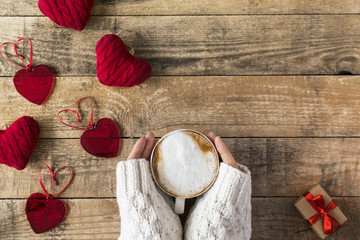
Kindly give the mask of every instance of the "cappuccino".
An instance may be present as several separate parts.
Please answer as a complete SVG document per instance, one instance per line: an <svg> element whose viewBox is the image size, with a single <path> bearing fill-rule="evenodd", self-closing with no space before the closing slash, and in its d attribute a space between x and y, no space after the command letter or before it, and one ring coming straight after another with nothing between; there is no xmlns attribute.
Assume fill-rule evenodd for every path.
<svg viewBox="0 0 360 240"><path fill-rule="evenodd" d="M194 197L202 193L208 189L216 178L218 170L218 155L212 143L205 137L199 133L189 130L178 130L180 131L175 131L163 137L158 143L153 151L152 158L152 168L154 177L159 186L170 195L181 198L189 198Z"/></svg>

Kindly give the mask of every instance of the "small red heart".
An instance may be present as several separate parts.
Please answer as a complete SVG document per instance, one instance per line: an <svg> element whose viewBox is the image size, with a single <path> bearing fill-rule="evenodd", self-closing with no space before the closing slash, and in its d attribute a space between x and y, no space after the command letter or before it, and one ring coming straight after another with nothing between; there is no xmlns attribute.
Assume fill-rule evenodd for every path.
<svg viewBox="0 0 360 240"><path fill-rule="evenodd" d="M80 31L84 29L86 25L89 18L90 18L94 0L38 0L38 6L41 12L55 23L61 26L74 29Z"/></svg>
<svg viewBox="0 0 360 240"><path fill-rule="evenodd" d="M15 121L10 127L5 130L0 130L0 163L4 164L11 167L21 170L25 168L27 164L30 159L31 155L37 144L39 137L40 129L38 123L31 117L27 116L23 116Z"/></svg>
<svg viewBox="0 0 360 240"><path fill-rule="evenodd" d="M110 158L115 157L118 155L120 144L120 131L118 127L114 121L108 118L104 118L99 120L96 124L93 125L93 129L88 130L83 133L81 137L81 144L85 151L95 156L100 157Z"/></svg>
<svg viewBox="0 0 360 240"><path fill-rule="evenodd" d="M50 94L52 90L54 83L54 75L53 70L49 67L45 65L39 65L34 68L26 69L18 71L15 75L13 79L14 84L17 91L25 98L31 102L40 105L46 101Z"/></svg>
<svg viewBox="0 0 360 240"><path fill-rule="evenodd" d="M14 76L13 80L16 90L24 97L31 102L39 105L45 102L49 96L52 90L54 82L54 75L53 70L49 67L45 65L40 65L34 68L32 67L33 53L33 49L32 40L27 37L22 37L16 41L16 43L7 42L2 44L0 47L0 56L1 56L8 61L26 69L17 72ZM30 43L30 63L26 66L24 66L14 62L6 57L2 53L2 47L6 45L10 45L14 46L14 51L16 56L22 60L25 58L18 54L17 45L25 39L28 39Z"/></svg>
<svg viewBox="0 0 360 240"><path fill-rule="evenodd" d="M26 206L26 213L28 221L31 227L35 233L40 233L45 232L55 227L61 223L64 219L66 215L67 211L66 205L62 201L58 199L50 198L40 193L34 193L27 199Z"/></svg>
<svg viewBox="0 0 360 240"><path fill-rule="evenodd" d="M151 66L147 61L137 58L136 58L129 53L124 43L120 37L114 34L109 34L102 37L98 42L96 46L97 60L97 76L99 81L104 85L110 86L131 87L143 83L150 75L152 70Z"/></svg>
<svg viewBox="0 0 360 240"><path fill-rule="evenodd" d="M40 169L39 176L39 182L44 191L46 195L39 193L32 194L27 200L25 209L28 221L31 227L35 233L40 233L45 232L55 227L62 222L66 215L67 211L66 205L60 200L52 198L54 197L48 193L42 182L41 176L41 172L44 166L45 166L49 169L53 183L57 186L58 185L55 179L56 173L62 169L67 168L70 174L70 177L67 183L55 196L55 197L65 190L65 188L70 184L73 175L71 170L69 166L64 166L58 169L53 173L51 169L48 165L45 164L44 163Z"/></svg>

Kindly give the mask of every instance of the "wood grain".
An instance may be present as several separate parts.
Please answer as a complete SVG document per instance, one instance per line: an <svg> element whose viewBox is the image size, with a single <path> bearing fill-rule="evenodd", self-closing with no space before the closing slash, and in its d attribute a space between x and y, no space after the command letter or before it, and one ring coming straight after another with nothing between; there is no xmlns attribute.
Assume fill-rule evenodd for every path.
<svg viewBox="0 0 360 240"><path fill-rule="evenodd" d="M33 233L28 223L24 212L25 204L25 200L0 200L0 234L3 239L86 239L116 239L120 233L120 219L116 199L65 199L64 202L69 207L69 212L64 222L54 229L41 235L37 235ZM306 222L298 212L293 205L296 198L252 198L252 239L292 239L296 240L309 239L316 239L316 235L308 226ZM344 213L350 220L338 229L334 235L328 237L329 240L341 239L356 239L359 234L360 204L359 198L333 198L342 209Z"/></svg>
<svg viewBox="0 0 360 240"><path fill-rule="evenodd" d="M75 100L85 96L92 96L95 102L95 121L105 117L113 119L120 127L122 137L137 137L145 135L147 131L154 131L157 136L161 136L170 131L181 128L192 128L204 132L212 130L224 137L327 137L360 136L360 93L359 89L360 77L356 76L326 76L322 77L306 76L270 76L264 77L251 76L247 77L153 77L143 84L132 88L123 88L109 87L101 85L96 78L79 77L56 78L54 90L44 105L38 106L29 102L18 94L13 86L11 78L0 78L0 104L1 108L0 121L2 130L5 124L9 125L20 116L27 115L33 116L40 124L42 138L79 138L84 131L71 128L61 124L57 119L57 113L62 109L75 109ZM63 119L72 124L77 124L75 115L64 114ZM83 126L88 125L89 111L82 110L84 121ZM80 107L84 109L89 104L85 102Z"/></svg>
<svg viewBox="0 0 360 240"><path fill-rule="evenodd" d="M96 60L95 47L98 40L105 34L112 33L119 34L127 44L135 48L135 56L149 61L153 68L153 75L257 75L337 74L344 71L360 74L359 58L360 54L360 15L269 15L241 16L233 15L231 16L153 16L95 17L91 18L86 29L81 32L59 27L44 17L0 17L0 42L15 41L18 37L25 36L32 37L34 44L34 64L48 64L54 68L58 76L96 76ZM0 76L12 76L19 68L1 59ZM11 56L9 48L6 53Z"/></svg>
<svg viewBox="0 0 360 240"><path fill-rule="evenodd" d="M317 1L305 0L301 1L293 0L284 0L280 1L266 0L199 0L195 1L189 0L143 0L131 1L95 0L92 15L192 15L215 14L337 14L360 13L360 7L351 0L338 1L334 0L322 1ZM0 16L19 16L23 15L32 16L41 14L37 6L37 1L27 0L2 0L0 6Z"/></svg>
<svg viewBox="0 0 360 240"><path fill-rule="evenodd" d="M120 232L120 223L119 212L116 201L115 199L75 199L73 200L63 200L68 209L68 213L64 221L57 227L47 232L40 234L35 234L31 228L26 218L25 209L26 200L0 200L0 235L2 239L12 240L23 239L107 239L117 239Z"/></svg>
<svg viewBox="0 0 360 240"><path fill-rule="evenodd" d="M360 153L360 138L334 139L305 139L293 138L279 139L273 138L269 139L261 138L226 138L225 142L236 159L241 163L249 167L252 173L253 196L299 196L313 186L319 183L326 189L331 196L360 196L360 163L359 159ZM42 139L39 143L27 167L22 172L0 164L0 176L7 181L0 181L0 198L26 198L31 194L37 192L43 192L38 181L38 172L42 164L46 163L56 169L64 165L72 167L74 174L73 181L60 196L69 198L96 197L116 197L116 166L118 162L126 159L136 140L132 139L123 139L119 156L111 159L97 158L85 152L77 139ZM49 175L45 169L43 175L45 185L50 192L55 193L66 183L68 174L64 171L60 172L59 179L60 186L56 189L51 184Z"/></svg>

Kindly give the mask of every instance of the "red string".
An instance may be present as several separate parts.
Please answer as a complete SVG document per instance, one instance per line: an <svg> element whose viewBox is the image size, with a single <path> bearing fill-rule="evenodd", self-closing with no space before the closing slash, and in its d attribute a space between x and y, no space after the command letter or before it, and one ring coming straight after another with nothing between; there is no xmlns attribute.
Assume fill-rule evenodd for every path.
<svg viewBox="0 0 360 240"><path fill-rule="evenodd" d="M48 168L51 174L52 180L56 186L58 185L55 179L55 176L58 171L64 168L67 168L69 170L70 174L70 178L66 185L56 194L53 196L55 197L59 195L60 193L64 191L66 187L70 184L70 182L72 179L72 172L69 166L64 166L56 170L54 174L51 169L47 164L43 164L41 168L40 167L39 176L39 182L45 193L47 197L54 197L48 193L42 182L41 175L42 168L45 166Z"/></svg>
<svg viewBox="0 0 360 240"><path fill-rule="evenodd" d="M58 120L63 124L67 126L82 130L86 130L92 127L93 125L93 102L91 98L89 97L83 97L76 101L76 111L68 109L62 110L58 112ZM77 121L80 123L82 122L80 116L78 106L79 102L84 99L89 99L91 103L91 119L89 125L85 128L78 127L68 124L64 122L60 119L60 114L63 112L67 112L76 113L77 117Z"/></svg>
<svg viewBox="0 0 360 240"><path fill-rule="evenodd" d="M10 62L23 68L30 69L32 67L33 53L33 49L32 40L30 38L26 37L21 37L23 38L18 39L15 44L10 42L6 42L1 45L0 48L0 53L1 57L2 57L9 62ZM24 57L18 54L17 48L17 44L24 39L28 39L30 42L30 63L26 66L21 65L14 62L10 60L4 56L3 55L1 51L2 47L7 44L10 44L14 46L14 50L17 57L19 57L22 61L24 58Z"/></svg>

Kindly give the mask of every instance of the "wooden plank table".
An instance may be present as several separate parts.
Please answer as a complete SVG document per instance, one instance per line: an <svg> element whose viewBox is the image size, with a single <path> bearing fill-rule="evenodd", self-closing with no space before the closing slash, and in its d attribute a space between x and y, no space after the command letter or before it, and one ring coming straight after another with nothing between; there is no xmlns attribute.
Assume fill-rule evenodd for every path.
<svg viewBox="0 0 360 240"><path fill-rule="evenodd" d="M0 59L0 129L4 128L23 115L31 115L39 122L41 129L40 140L27 167L22 172L0 164L0 239L116 239L120 233L120 221L115 193L116 189L115 168L118 161L124 160L138 137L152 130L158 138L173 129L190 128L205 132L212 130L222 137L238 161L248 166L252 173L253 188L252 201L253 239L316 239L316 235L307 225L293 205L298 196L317 183L321 184L335 200L350 220L328 239L358 239L360 232L360 76L339 74L360 74L360 5L351 0L337 1L286 0L280 1L236 0L151 0L125 1L95 0L93 14L86 28L81 32L59 27L40 14L35 0L2 0L0 4L0 42L13 41L23 36L32 38L34 45L34 64L47 64L54 68L57 76L52 94L44 105L36 106L28 102L17 93L12 83L12 76L19 68ZM41 190L37 180L38 170L44 162L55 168L65 165L71 166L75 174L72 183L61 195L70 210L65 221L53 230L40 235L34 234L26 219L24 209L27 196ZM143 84L130 89L112 88L101 85L96 78L96 55L94 49L97 42L103 35L110 33L119 34L127 44L135 48L135 56L148 60L153 68L153 76ZM56 116L60 109L73 108L76 99L90 95L95 101L95 119L110 117L119 125L123 137L119 157L111 159L97 158L86 153L79 144L80 131L60 124ZM22 44L20 54L26 54L30 47ZM65 175L59 175L59 182L65 181ZM75 123L70 116L65 116L69 122ZM50 191L57 190L48 184Z"/></svg>

